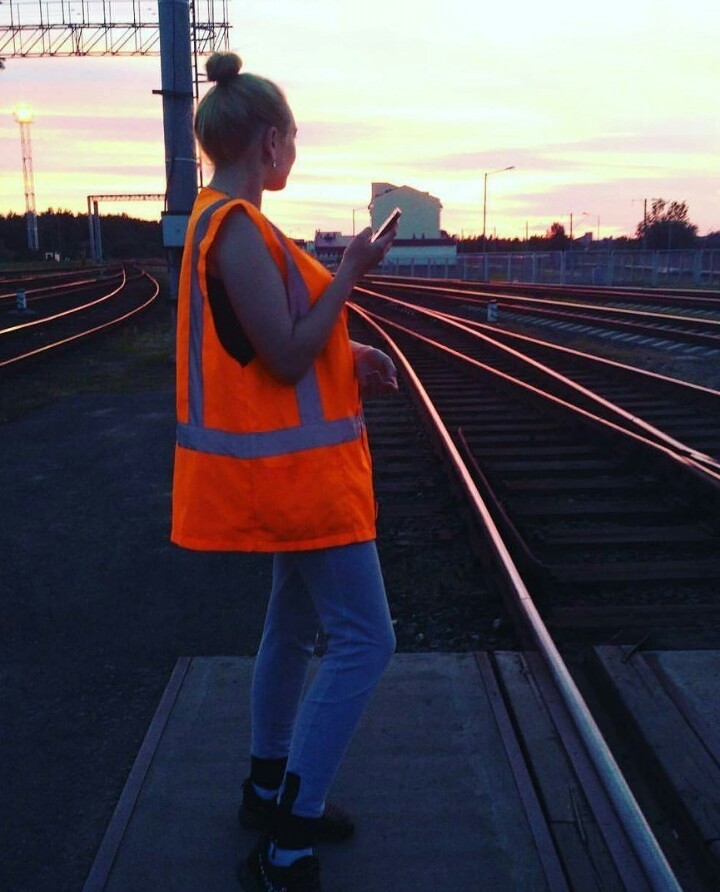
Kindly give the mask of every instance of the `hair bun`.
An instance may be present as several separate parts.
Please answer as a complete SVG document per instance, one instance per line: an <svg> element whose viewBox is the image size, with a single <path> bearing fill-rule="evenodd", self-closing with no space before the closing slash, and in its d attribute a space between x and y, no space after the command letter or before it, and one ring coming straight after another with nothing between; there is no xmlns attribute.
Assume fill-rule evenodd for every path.
<svg viewBox="0 0 720 892"><path fill-rule="evenodd" d="M221 85L230 81L239 74L242 66L242 60L237 54L230 52L216 52L211 55L206 63L206 71L208 80L212 82L216 82Z"/></svg>

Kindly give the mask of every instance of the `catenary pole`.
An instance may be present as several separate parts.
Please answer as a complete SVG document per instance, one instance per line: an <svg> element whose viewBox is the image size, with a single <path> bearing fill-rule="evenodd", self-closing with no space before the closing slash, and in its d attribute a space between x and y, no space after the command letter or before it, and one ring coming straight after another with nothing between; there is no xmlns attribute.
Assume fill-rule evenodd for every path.
<svg viewBox="0 0 720 892"><path fill-rule="evenodd" d="M92 196L87 196L87 209L88 207L87 215L88 223L89 245L89 254L91 260L95 260L95 232L93 215Z"/></svg>
<svg viewBox="0 0 720 892"><path fill-rule="evenodd" d="M166 206L163 215L163 241L167 255L170 297L174 303L177 299L179 274L185 232L189 215L197 193L197 160L192 126L193 116L193 83L189 0L158 0L161 65L161 91L156 91L162 96L166 170Z"/></svg>
<svg viewBox="0 0 720 892"><path fill-rule="evenodd" d="M99 262L103 262L103 250L101 233L98 201L94 199L93 204L92 222L93 230L93 239L94 251L93 260Z"/></svg>

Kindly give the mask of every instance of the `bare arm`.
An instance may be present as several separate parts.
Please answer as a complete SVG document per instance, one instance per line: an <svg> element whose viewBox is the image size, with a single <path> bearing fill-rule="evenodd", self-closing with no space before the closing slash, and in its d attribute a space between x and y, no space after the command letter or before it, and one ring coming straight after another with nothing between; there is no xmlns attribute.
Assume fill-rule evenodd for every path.
<svg viewBox="0 0 720 892"><path fill-rule="evenodd" d="M256 226L243 211L229 213L210 252L209 265L212 273L222 279L235 313L259 358L274 375L292 384L301 378L325 344L344 304L358 279L380 262L395 235L396 230L370 244L371 228L362 231L348 247L336 275L320 297L303 317L295 321L291 319L283 279Z"/></svg>

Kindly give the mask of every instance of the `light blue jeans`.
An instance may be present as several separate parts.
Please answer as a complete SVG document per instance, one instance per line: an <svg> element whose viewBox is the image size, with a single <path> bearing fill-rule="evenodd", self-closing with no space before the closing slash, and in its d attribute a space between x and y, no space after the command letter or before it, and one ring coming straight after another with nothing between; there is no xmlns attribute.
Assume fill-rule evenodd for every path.
<svg viewBox="0 0 720 892"><path fill-rule="evenodd" d="M396 642L374 540L321 550L277 553L274 557L272 589L263 634L255 666L251 696L252 722L251 755L266 759L288 758L287 771L296 773L302 781L291 813L312 819L323 814L325 798L367 702L395 651ZM306 675L320 626L328 638L328 646L312 684L301 701Z"/></svg>

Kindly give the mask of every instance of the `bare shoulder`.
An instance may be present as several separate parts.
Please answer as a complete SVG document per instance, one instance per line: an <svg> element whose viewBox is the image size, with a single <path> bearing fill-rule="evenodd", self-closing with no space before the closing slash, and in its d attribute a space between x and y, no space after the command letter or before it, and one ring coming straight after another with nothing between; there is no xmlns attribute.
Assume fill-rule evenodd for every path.
<svg viewBox="0 0 720 892"><path fill-rule="evenodd" d="M221 279L233 309L261 357L264 353L265 338L262 331L263 317L267 316L277 327L277 319L287 313L286 289L281 273L256 224L240 206L230 210L223 221L210 249L208 257L208 268L210 275Z"/></svg>
<svg viewBox="0 0 720 892"><path fill-rule="evenodd" d="M268 274L276 266L261 234L256 225L241 206L231 209L221 224L208 256L208 264L211 274L223 278L230 276L234 278L239 275L244 277L250 274Z"/></svg>

